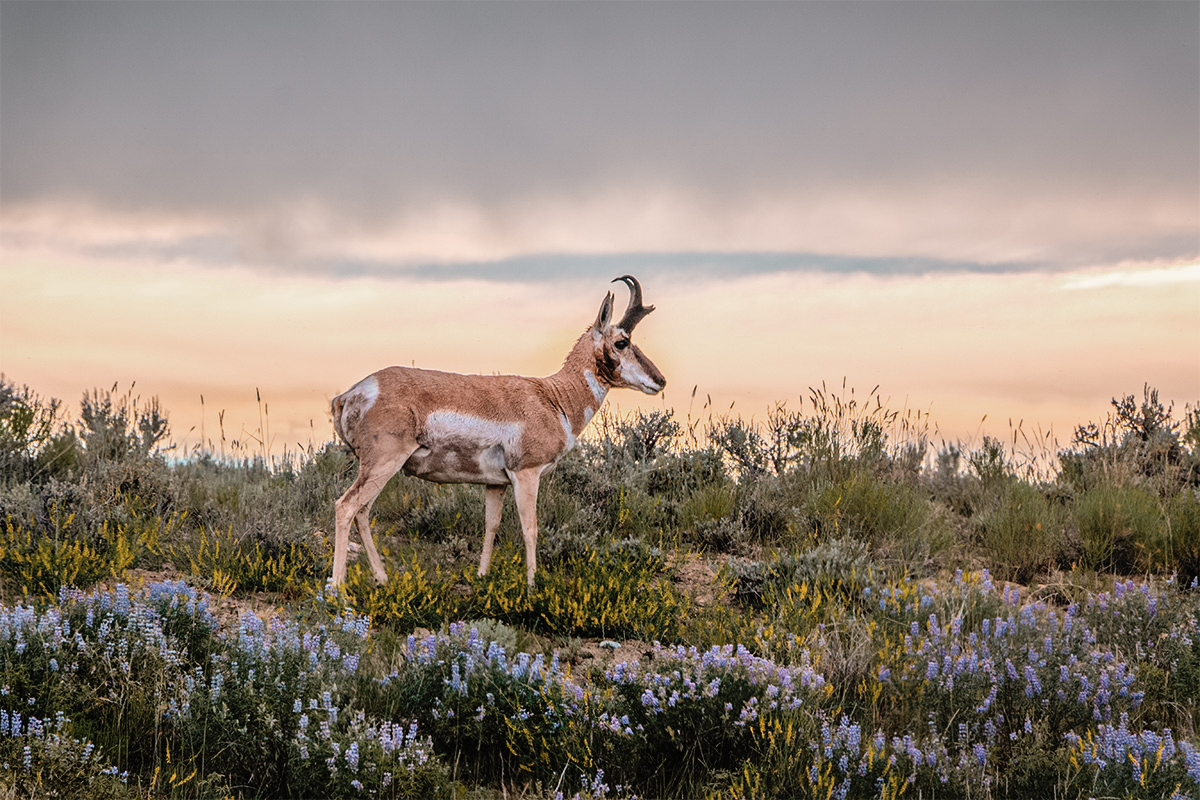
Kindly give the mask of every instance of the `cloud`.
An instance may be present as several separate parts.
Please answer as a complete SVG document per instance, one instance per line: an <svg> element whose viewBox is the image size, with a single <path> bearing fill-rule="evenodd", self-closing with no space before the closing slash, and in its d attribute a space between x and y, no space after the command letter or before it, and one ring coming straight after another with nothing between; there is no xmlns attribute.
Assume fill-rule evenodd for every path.
<svg viewBox="0 0 1200 800"><path fill-rule="evenodd" d="M207 230L156 242L166 258L194 252L287 270L497 263L528 256L633 253L825 253L833 256L1076 266L1135 258L1195 256L1200 153L1200 51L1194 35L1200 12L1195 4L205 4L96 4L0 3L0 166L3 214L45 204L78 204L116 215L158 215L169 224Z"/></svg>
<svg viewBox="0 0 1200 800"><path fill-rule="evenodd" d="M596 217L589 215L538 231L534 215L521 221L528 228L509 242L501 236L469 235L474 225L463 219L457 237L451 227L441 232L431 225L407 237L404 231L359 231L340 229L314 214L285 215L272 219L229 221L172 220L144 215L115 216L76 206L42 206L5 214L0 220L4 259L16 265L38 259L80 259L115 266L128 262L226 269L247 267L269 272L299 273L335 277L446 281L474 280L529 283L596 280L624 273L720 280L758 274L807 273L910 275L1019 271L1040 268L1031 262L987 262L926 256L895 256L789 250L703 249L754 243L754 238L694 238L694 250L666 250L672 240L614 236L590 241L585 230L577 238L563 237L563 226L572 221L578 230L596 224ZM640 250L620 249L630 245L661 248ZM798 238L796 244L821 242Z"/></svg>
<svg viewBox="0 0 1200 800"><path fill-rule="evenodd" d="M1142 288L1192 284L1200 284L1200 262L1179 265L1138 269L1125 268L1078 275L1068 278L1063 284L1063 288L1069 290L1081 290L1120 287L1131 287Z"/></svg>
<svg viewBox="0 0 1200 800"><path fill-rule="evenodd" d="M113 264L128 260L194 264L217 268L247 267L270 272L456 280L529 281L589 278L632 271L714 278L774 272L872 273L881 275L1061 271L1097 263L1118 263L1156 252L1176 260L1195 256L1194 236L1146 225L1145 216L1123 207L1106 214L1079 213L1063 200L1061 213L1050 214L1051 199L1038 197L1024 213L946 197L914 197L904 206L897 200L829 196L822 204L766 202L726 211L662 192L642 197L616 195L578 203L525 203L502 209L450 205L373 224L349 218L316 201L288 204L239 215L114 211L85 204L45 202L5 208L0 220L5 257L83 257ZM1174 219L1177 230L1187 229L1187 219Z"/></svg>

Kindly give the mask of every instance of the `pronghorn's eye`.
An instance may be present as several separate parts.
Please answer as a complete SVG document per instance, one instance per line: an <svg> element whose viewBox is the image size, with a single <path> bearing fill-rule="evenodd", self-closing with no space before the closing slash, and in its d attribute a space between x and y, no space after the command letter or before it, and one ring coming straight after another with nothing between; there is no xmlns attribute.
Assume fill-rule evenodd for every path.
<svg viewBox="0 0 1200 800"><path fill-rule="evenodd" d="M627 339L622 339L614 342L614 347L619 350L624 350L630 345L630 341Z"/></svg>

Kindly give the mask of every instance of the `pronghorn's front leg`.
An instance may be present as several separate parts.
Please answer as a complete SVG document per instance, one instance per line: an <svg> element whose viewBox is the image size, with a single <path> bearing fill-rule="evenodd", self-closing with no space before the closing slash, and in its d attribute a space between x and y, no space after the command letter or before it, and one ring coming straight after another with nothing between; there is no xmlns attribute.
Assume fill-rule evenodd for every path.
<svg viewBox="0 0 1200 800"><path fill-rule="evenodd" d="M537 525L537 495L542 467L535 467L509 473L514 489L514 494L526 550L527 584L533 588L536 569L536 551L538 530Z"/></svg>
<svg viewBox="0 0 1200 800"><path fill-rule="evenodd" d="M500 523L504 495L506 490L505 486L486 485L485 490L485 529L481 559L478 573L481 577L489 571L495 536Z"/></svg>

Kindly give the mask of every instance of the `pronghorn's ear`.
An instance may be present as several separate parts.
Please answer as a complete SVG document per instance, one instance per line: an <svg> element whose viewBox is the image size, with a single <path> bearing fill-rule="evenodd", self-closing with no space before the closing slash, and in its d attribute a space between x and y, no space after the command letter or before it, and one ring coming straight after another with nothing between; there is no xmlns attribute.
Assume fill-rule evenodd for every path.
<svg viewBox="0 0 1200 800"><path fill-rule="evenodd" d="M610 327L613 309L614 297L612 293L608 292L605 299L602 304L595 322L592 327L594 331L603 333Z"/></svg>

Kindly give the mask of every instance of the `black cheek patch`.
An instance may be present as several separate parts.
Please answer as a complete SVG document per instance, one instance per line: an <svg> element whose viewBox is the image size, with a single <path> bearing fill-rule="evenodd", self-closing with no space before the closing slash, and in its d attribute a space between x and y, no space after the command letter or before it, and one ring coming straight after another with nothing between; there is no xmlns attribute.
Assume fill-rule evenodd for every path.
<svg viewBox="0 0 1200 800"><path fill-rule="evenodd" d="M608 385L617 385L617 371L619 368L619 360L614 357L610 349L606 346L602 358L597 361L597 375Z"/></svg>

